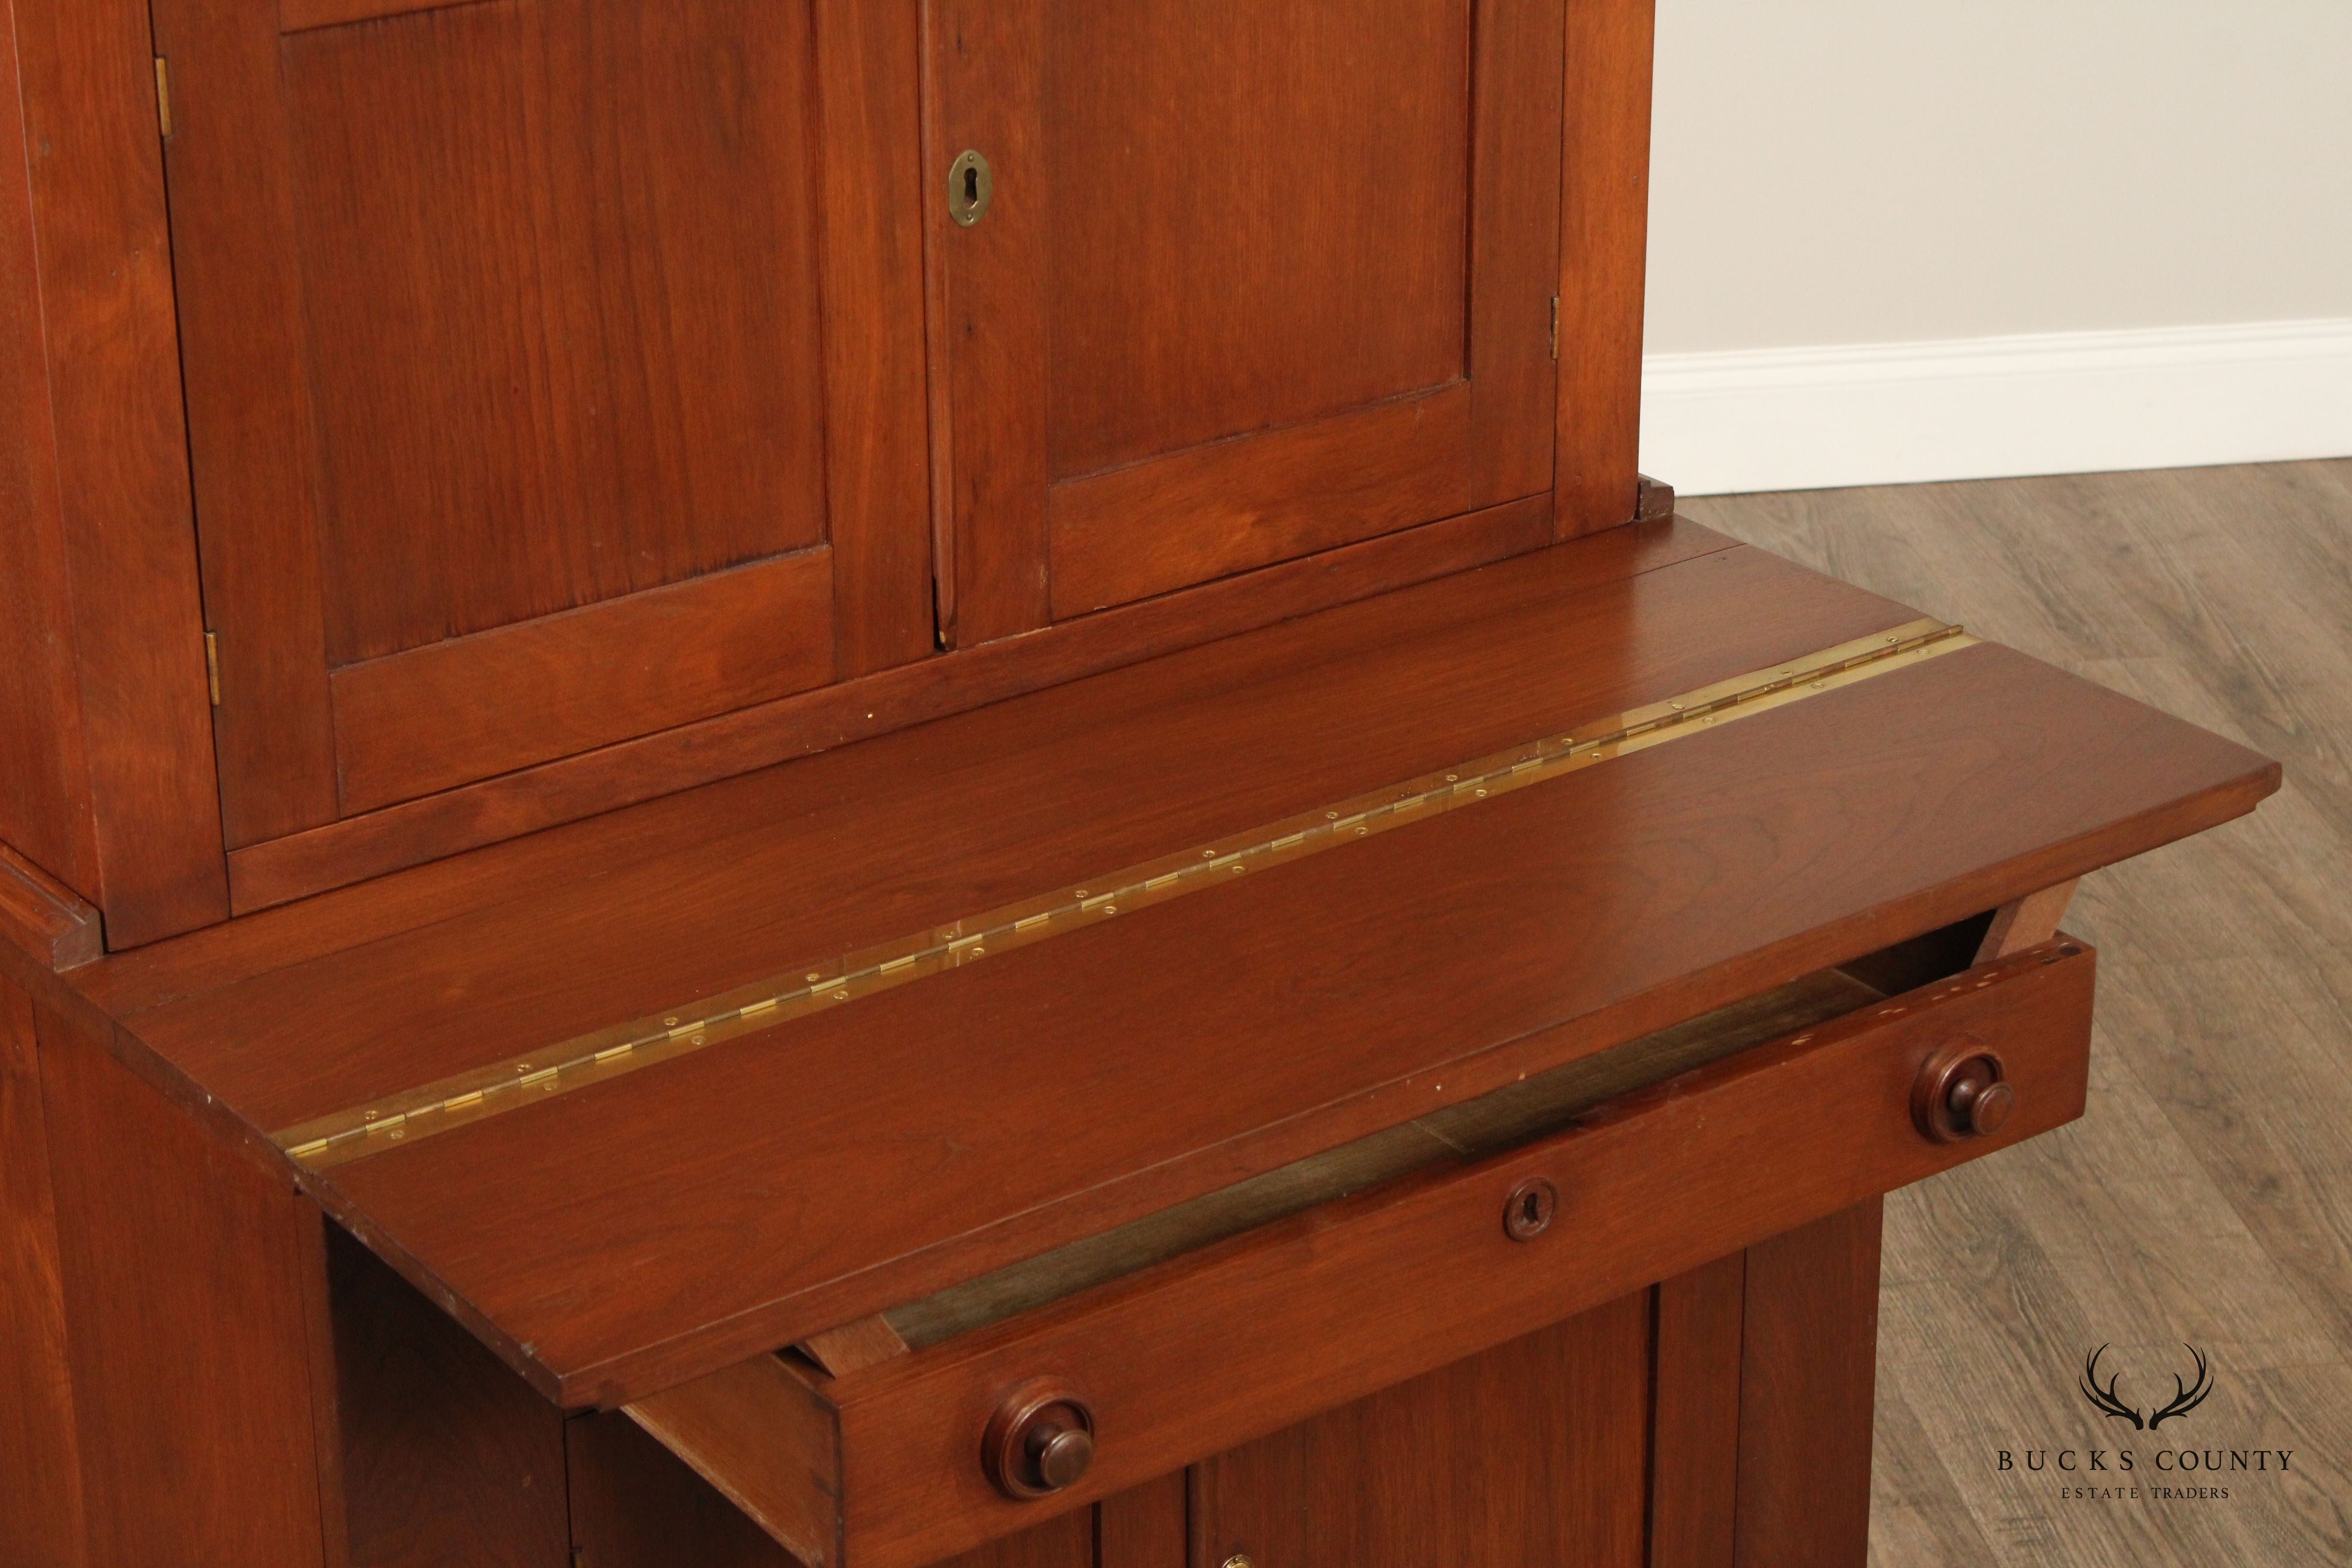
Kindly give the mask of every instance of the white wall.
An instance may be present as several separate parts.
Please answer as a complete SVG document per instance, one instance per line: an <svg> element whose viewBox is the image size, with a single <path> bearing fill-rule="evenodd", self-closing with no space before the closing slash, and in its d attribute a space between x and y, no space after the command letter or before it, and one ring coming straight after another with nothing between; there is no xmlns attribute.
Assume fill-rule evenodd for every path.
<svg viewBox="0 0 2352 1568"><path fill-rule="evenodd" d="M2352 2L2336 0L1989 0L1929 5L1895 0L1659 0L1647 350L1654 358L1644 465L1693 490L2352 453ZM1874 406L1903 428L1960 425L2022 398L2042 437L2031 454L1955 429L1947 458L1921 449L1890 475L1841 447L1833 429ZM2294 385L2301 416L2283 391L2254 406L2270 379ZM1809 352L1855 344L1906 346L1855 355ZM1813 409L1808 387L1838 393Z"/></svg>

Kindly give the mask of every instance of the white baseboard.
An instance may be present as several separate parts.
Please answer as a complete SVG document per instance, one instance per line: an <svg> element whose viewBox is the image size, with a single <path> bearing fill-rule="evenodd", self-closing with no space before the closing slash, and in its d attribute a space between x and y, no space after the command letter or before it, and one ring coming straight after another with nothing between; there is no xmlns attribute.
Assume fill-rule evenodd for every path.
<svg viewBox="0 0 2352 1568"><path fill-rule="evenodd" d="M2063 333L1841 347L1654 355L1645 361L1641 468L1688 495L1712 494L2352 456L2352 318L2215 327Z"/></svg>

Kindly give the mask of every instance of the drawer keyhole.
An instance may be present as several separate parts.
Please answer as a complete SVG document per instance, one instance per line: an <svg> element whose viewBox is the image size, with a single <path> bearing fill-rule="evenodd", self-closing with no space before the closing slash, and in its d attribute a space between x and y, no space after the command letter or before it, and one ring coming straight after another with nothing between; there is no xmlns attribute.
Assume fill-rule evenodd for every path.
<svg viewBox="0 0 2352 1568"><path fill-rule="evenodd" d="M1506 1233L1515 1241L1531 1241L1547 1231L1557 1211L1559 1194L1553 1183L1542 1177L1533 1177L1523 1181L1513 1188L1507 1200L1504 1217Z"/></svg>

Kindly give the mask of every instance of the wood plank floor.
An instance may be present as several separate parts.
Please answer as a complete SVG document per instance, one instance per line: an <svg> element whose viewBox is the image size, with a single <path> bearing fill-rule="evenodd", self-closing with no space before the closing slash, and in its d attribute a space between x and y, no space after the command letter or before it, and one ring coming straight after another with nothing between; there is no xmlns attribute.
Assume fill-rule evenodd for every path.
<svg viewBox="0 0 2352 1568"><path fill-rule="evenodd" d="M1880 1567L2239 1568L2352 1563L2352 460L1696 500L1686 515L1942 616L2260 748L2286 763L2285 790L2251 819L2086 881L2067 924L2102 949L2101 1017L2088 1117L2076 1127L1928 1183L1888 1203L1872 1561ZM2074 1386L2085 1352L2112 1342L2103 1366L2142 1407L2171 1396L2184 1341L2205 1350L2217 1383L2207 1404L2151 1434L2098 1416ZM2288 1474L2190 1476L2227 1499L2149 1496L2156 1449L2292 1450ZM2132 1447L2139 1468L2127 1478L2000 1470L1997 1452ZM2061 1484L2117 1480L2142 1486L2139 1499L2063 1496Z"/></svg>

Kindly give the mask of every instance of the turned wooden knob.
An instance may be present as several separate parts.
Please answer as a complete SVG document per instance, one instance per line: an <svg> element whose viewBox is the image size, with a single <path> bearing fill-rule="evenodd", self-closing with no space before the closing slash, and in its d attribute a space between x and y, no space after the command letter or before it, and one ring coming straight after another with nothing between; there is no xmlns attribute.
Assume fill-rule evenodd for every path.
<svg viewBox="0 0 2352 1568"><path fill-rule="evenodd" d="M1032 1429L1025 1445L1033 1473L1045 1489L1057 1490L1077 1482L1090 1467L1094 1447L1091 1433L1083 1426L1043 1420Z"/></svg>
<svg viewBox="0 0 2352 1568"><path fill-rule="evenodd" d="M1954 1083L1947 1098L1947 1106L1954 1121L1966 1136L1986 1136L1997 1132L2005 1124L2015 1107L2015 1090L2011 1084L1965 1073Z"/></svg>
<svg viewBox="0 0 2352 1568"><path fill-rule="evenodd" d="M1076 1484L1089 1469L1095 1452L1094 1415L1090 1407L1068 1384L1053 1379L1037 1379L1022 1385L1005 1398L991 1421L983 1443L983 1466L992 1482L1009 1496L1022 1500L1046 1496Z"/></svg>
<svg viewBox="0 0 2352 1568"><path fill-rule="evenodd" d="M2000 1056L1975 1039L1964 1038L1937 1050L1922 1067L1915 1086L1912 1107L1914 1121L1922 1134L1937 1142L1995 1135L2009 1122L2017 1104L2016 1089L2006 1078Z"/></svg>

